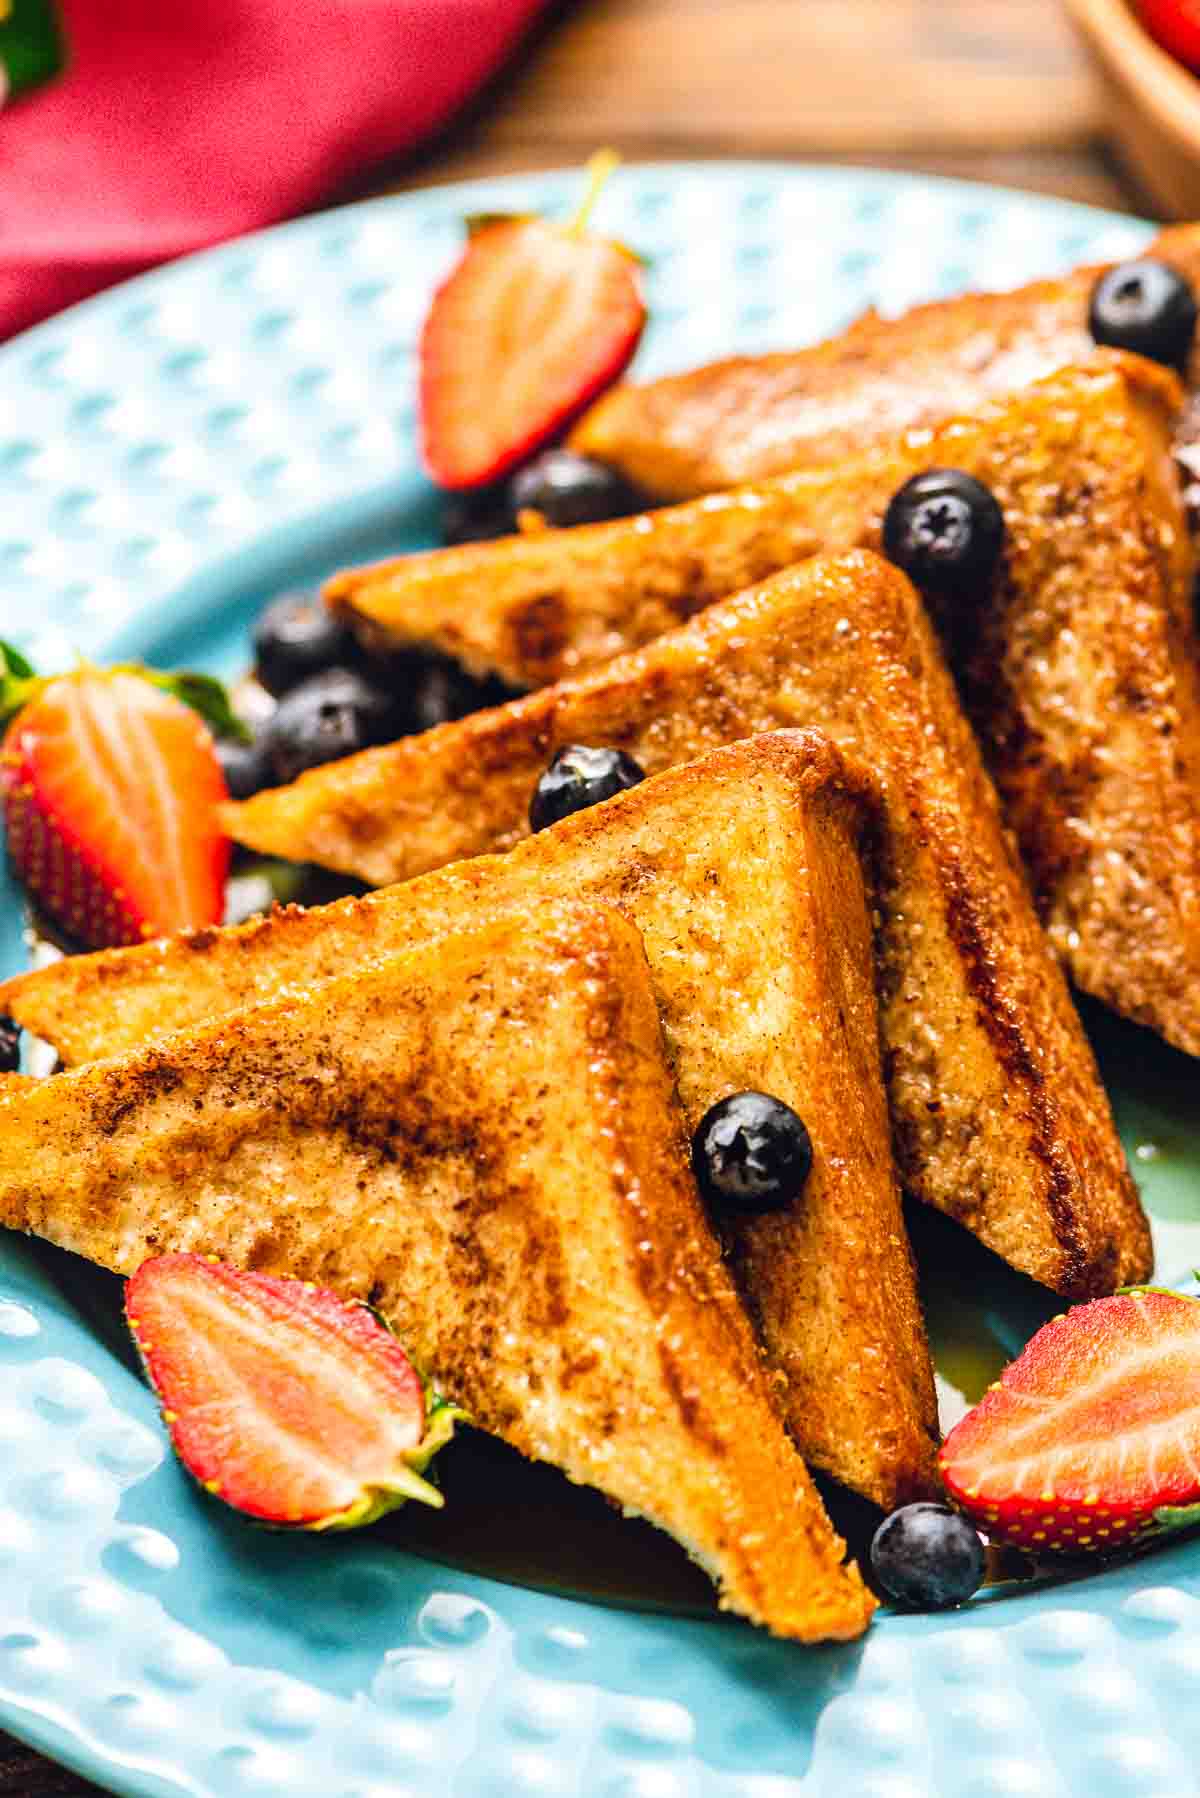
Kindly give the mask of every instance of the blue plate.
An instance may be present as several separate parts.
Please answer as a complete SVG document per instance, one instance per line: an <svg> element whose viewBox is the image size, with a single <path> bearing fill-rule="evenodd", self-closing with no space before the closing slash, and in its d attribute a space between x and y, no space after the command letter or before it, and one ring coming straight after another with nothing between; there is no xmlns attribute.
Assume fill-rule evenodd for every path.
<svg viewBox="0 0 1200 1798"><path fill-rule="evenodd" d="M984 1597L950 1618L881 1617L863 1644L809 1653L701 1613L583 1600L454 1565L454 1534L414 1554L404 1529L331 1543L258 1534L195 1495L165 1449L152 1402L122 1351L111 1292L68 1261L7 1238L0 1266L0 1723L119 1793L334 1798L1022 1798L1185 1798L1200 1788L1200 1546L1191 1541L1069 1585ZM566 207L578 177L554 174L448 188L318 216L182 262L66 314L0 351L0 627L49 668L83 651L235 670L245 661L247 624L266 595L344 562L430 542L436 513L414 449L414 339L434 281L456 252L465 213ZM823 336L872 301L887 310L969 284L1001 285L1140 246L1146 227L1084 208L997 190L859 171L726 164L623 170L603 201L603 226L648 254L652 325L637 365L643 373ZM1113 1021L1096 1020L1101 1058L1155 1218L1163 1277L1185 1276L1200 1243L1193 1065ZM1011 1352L1041 1315L1034 1291L998 1272L983 1282L967 1330L984 1360ZM962 1292L933 1303L947 1368L963 1363ZM0 904L0 972L24 964L18 900L9 888ZM508 1471L495 1475L507 1506L536 1504ZM581 1515L563 1493L563 1535Z"/></svg>

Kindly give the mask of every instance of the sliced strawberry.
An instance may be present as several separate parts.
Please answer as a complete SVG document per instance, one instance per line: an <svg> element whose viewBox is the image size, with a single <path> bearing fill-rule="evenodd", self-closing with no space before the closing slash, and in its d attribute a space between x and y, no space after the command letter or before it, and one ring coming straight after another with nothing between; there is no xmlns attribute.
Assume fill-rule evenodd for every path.
<svg viewBox="0 0 1200 1798"><path fill-rule="evenodd" d="M1200 70L1200 0L1135 0L1136 9L1149 35L1166 51L1194 70Z"/></svg>
<svg viewBox="0 0 1200 1798"><path fill-rule="evenodd" d="M1147 1289L1082 1304L1043 1327L973 1410L952 1430L941 1451L941 1470L951 1496L990 1537L1044 1552L1106 1553L1152 1529L1190 1520L1169 1513L1200 1502L1200 1301L1171 1292Z"/></svg>
<svg viewBox="0 0 1200 1798"><path fill-rule="evenodd" d="M231 842L219 824L218 807L228 797L211 732L194 710L136 673L85 670L43 683L13 719L0 746L0 785L9 854L15 871L47 915L87 947L100 949L221 921Z"/></svg>
<svg viewBox="0 0 1200 1798"><path fill-rule="evenodd" d="M300 1280L240 1271L196 1254L176 1253L147 1260L126 1286L126 1315L180 1459L205 1489L240 1511L268 1523L324 1530L362 1526L411 1498L440 1507L442 1496L420 1474L451 1434L458 1411L436 1403L427 1417L425 1389L399 1344L370 1310Z"/></svg>
<svg viewBox="0 0 1200 1798"><path fill-rule="evenodd" d="M473 232L463 257L435 296L422 333L420 386L423 454L428 473L444 488L468 488L498 479L552 438L625 369L637 347L646 319L638 263L621 245L588 234L584 227L590 204L614 159L596 158L591 191L580 216L570 225L529 217L486 223Z"/></svg>

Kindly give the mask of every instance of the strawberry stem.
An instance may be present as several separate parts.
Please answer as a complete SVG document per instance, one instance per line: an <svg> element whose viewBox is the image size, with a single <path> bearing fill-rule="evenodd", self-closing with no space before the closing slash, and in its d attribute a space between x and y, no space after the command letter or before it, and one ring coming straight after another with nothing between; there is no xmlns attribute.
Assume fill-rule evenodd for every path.
<svg viewBox="0 0 1200 1798"><path fill-rule="evenodd" d="M0 639L0 729L44 690L48 680L38 676L24 655L12 645Z"/></svg>
<svg viewBox="0 0 1200 1798"><path fill-rule="evenodd" d="M185 670L164 673L139 663L122 664L116 671L133 674L175 698L197 713L209 727L215 736L241 742L249 742L251 733L234 711L228 692L222 683L212 676Z"/></svg>
<svg viewBox="0 0 1200 1798"><path fill-rule="evenodd" d="M596 151L590 158L586 167L587 185L581 204L567 227L568 235L579 238L585 234L591 215L603 189L620 162L620 156L614 150L607 148Z"/></svg>

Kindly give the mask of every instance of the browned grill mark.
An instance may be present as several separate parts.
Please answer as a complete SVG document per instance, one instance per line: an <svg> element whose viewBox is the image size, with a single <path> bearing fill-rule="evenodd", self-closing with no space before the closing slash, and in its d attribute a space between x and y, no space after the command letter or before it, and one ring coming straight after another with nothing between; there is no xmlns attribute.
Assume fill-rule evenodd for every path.
<svg viewBox="0 0 1200 1798"><path fill-rule="evenodd" d="M517 658L521 661L535 665L552 664L561 654L567 643L569 621L562 597L551 590L534 598L512 614L510 628Z"/></svg>
<svg viewBox="0 0 1200 1798"><path fill-rule="evenodd" d="M1029 1146L1046 1173L1045 1197L1055 1237L1064 1252L1062 1286L1067 1290L1081 1278L1087 1263L1087 1245L1072 1198L1076 1178L1062 1147L1057 1106L1049 1091L1034 1048L1022 1030L1010 998L1003 989L988 941L997 939L995 929L982 914L957 862L939 852L935 843L934 852L945 903L946 926L959 954L969 992L976 1001L978 1015L1009 1078L1022 1095L1029 1128Z"/></svg>
<svg viewBox="0 0 1200 1798"><path fill-rule="evenodd" d="M689 1381L668 1344L660 1340L657 1346L658 1358L665 1385L675 1405L681 1421L687 1432L714 1454L723 1457L728 1453L728 1446L723 1439L712 1427L706 1415L699 1392Z"/></svg>

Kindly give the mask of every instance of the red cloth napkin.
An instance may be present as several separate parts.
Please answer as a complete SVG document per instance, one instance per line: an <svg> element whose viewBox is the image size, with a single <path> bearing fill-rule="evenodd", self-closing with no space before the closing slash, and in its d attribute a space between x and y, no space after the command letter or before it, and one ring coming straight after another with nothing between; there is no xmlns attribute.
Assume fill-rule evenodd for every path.
<svg viewBox="0 0 1200 1798"><path fill-rule="evenodd" d="M291 214L333 192L354 173L409 147L447 119L492 71L538 9L542 0L60 0L70 64L57 80L0 112L0 339L109 284L163 260Z"/></svg>

